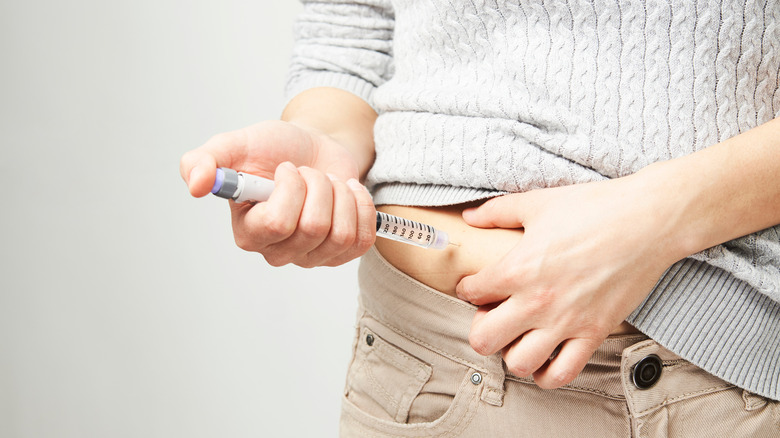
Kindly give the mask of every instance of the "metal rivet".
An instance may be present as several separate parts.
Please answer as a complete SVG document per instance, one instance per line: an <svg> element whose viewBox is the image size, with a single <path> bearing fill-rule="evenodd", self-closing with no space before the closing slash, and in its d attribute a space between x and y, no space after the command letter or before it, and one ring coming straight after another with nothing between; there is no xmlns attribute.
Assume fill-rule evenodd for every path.
<svg viewBox="0 0 780 438"><path fill-rule="evenodd" d="M366 338L365 339L366 343L368 346L372 346L374 342L374 336L371 334L367 334Z"/></svg>
<svg viewBox="0 0 780 438"><path fill-rule="evenodd" d="M470 380L474 385L476 385L480 384L482 380L482 376L480 373L476 372L471 375Z"/></svg>

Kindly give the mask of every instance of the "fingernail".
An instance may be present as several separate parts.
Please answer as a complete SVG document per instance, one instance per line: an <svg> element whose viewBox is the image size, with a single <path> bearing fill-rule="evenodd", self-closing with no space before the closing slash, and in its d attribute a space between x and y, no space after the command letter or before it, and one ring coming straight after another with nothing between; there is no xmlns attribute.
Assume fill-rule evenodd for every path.
<svg viewBox="0 0 780 438"><path fill-rule="evenodd" d="M347 182L347 185L353 190L358 191L362 190L367 192L367 188L362 184L354 178L350 178Z"/></svg>
<svg viewBox="0 0 780 438"><path fill-rule="evenodd" d="M327 172L327 177L332 181L339 181L339 179L336 175L328 173Z"/></svg>

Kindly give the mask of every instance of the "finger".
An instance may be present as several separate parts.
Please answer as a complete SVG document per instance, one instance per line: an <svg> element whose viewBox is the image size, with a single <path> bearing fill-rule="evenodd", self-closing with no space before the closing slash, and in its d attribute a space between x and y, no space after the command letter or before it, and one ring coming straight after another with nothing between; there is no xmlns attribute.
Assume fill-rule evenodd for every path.
<svg viewBox="0 0 780 438"><path fill-rule="evenodd" d="M472 328L481 324L484 319L488 316L489 312L496 308L500 303L489 303L491 304L484 305L477 308L474 316L472 320Z"/></svg>
<svg viewBox="0 0 780 438"><path fill-rule="evenodd" d="M324 264L328 266L337 266L347 262L365 254L374 243L376 239L376 210L371 197L367 189L354 178L347 181L347 185L351 190L356 209L356 231L355 238L350 249L340 255L330 259Z"/></svg>
<svg viewBox="0 0 780 438"><path fill-rule="evenodd" d="M493 265L486 266L475 274L463 277L458 283L455 290L457 297L478 306L491 303L502 301L509 297L512 293L517 292L518 286L518 277L510 274L514 270L515 264L509 264L510 253L506 257Z"/></svg>
<svg viewBox="0 0 780 438"><path fill-rule="evenodd" d="M191 194L196 197L206 196L211 190L216 176L216 167L233 167L238 162L237 158L245 155L246 143L246 135L243 130L239 130L216 135L199 148L189 151L183 155L180 161L180 174L187 184Z"/></svg>
<svg viewBox="0 0 780 438"><path fill-rule="evenodd" d="M469 343L476 352L482 355L491 355L499 351L533 327L534 321L526 315L519 300L514 297L509 298L495 307L479 318L473 320L469 336Z"/></svg>
<svg viewBox="0 0 780 438"><path fill-rule="evenodd" d="M306 257L308 266L317 266L346 252L357 238L357 209L354 197L350 188L343 182L331 177L333 189L333 208L330 231L325 240L317 247L308 253Z"/></svg>
<svg viewBox="0 0 780 438"><path fill-rule="evenodd" d="M331 227L333 207L333 187L330 179L320 171L306 167L302 167L297 169L304 181L306 189L305 197L298 221L294 228L294 232L287 238L269 246L264 253L267 261L275 266L291 263L295 263L303 266L310 267L306 260L307 254L323 243L329 234Z"/></svg>
<svg viewBox="0 0 780 438"><path fill-rule="evenodd" d="M504 349L503 356L509 371L519 377L527 377L542 367L548 361L561 340L556 336L552 330L546 329L535 329L525 333L518 339Z"/></svg>
<svg viewBox="0 0 780 438"><path fill-rule="evenodd" d="M565 341L561 346L559 351L555 357L533 374L535 382L539 387L546 389L555 389L572 382L583 369L603 340L597 340L582 338L573 338Z"/></svg>
<svg viewBox="0 0 780 438"><path fill-rule="evenodd" d="M231 202L231 207L234 236L236 243L239 247L248 251L263 251L270 245L284 240L290 237L296 229L303 206L307 190L305 181L293 164L286 162L278 166L274 176L275 187L267 202L255 204L238 204Z"/></svg>
<svg viewBox="0 0 780 438"><path fill-rule="evenodd" d="M465 221L471 226L483 228L521 228L523 225L523 221L526 209L530 207L530 203L534 197L533 192L518 193L501 196L493 198L477 207L465 209L462 214Z"/></svg>

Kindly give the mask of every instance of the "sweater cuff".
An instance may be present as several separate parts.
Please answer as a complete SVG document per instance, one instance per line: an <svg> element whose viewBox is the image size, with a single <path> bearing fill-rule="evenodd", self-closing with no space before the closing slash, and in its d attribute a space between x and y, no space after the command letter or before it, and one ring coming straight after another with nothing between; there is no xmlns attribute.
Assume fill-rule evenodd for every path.
<svg viewBox="0 0 780 438"><path fill-rule="evenodd" d="M376 111L376 109L373 104L373 93L376 88L372 83L358 77L347 74L333 72L323 71L321 72L310 72L305 75L290 79L286 88L286 94L287 100L285 106L294 97L302 92L313 88L326 87L337 88L351 93L362 99L366 102Z"/></svg>

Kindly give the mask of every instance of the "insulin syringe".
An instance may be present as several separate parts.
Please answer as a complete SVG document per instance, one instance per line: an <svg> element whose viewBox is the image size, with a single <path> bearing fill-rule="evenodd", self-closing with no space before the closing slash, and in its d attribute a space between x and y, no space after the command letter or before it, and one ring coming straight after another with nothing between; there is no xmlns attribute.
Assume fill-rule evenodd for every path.
<svg viewBox="0 0 780 438"><path fill-rule="evenodd" d="M422 248L445 249L449 243L449 238L446 232L436 229L429 225L381 212L376 213L376 236L414 245ZM261 202L267 200L274 188L274 182L268 179L226 168L218 168L216 178L211 193L222 198L231 199L237 202Z"/></svg>

